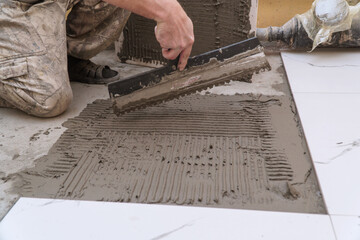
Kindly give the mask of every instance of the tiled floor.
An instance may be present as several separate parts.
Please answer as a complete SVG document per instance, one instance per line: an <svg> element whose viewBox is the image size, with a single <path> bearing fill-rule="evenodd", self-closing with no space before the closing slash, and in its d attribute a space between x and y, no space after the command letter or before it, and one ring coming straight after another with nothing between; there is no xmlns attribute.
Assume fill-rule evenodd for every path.
<svg viewBox="0 0 360 240"><path fill-rule="evenodd" d="M332 215L331 218L332 223L333 223L336 234L337 239L341 240L343 239L345 240L350 239L348 240L355 239L360 239L360 217L356 216L342 216Z"/></svg>
<svg viewBox="0 0 360 240"><path fill-rule="evenodd" d="M327 215L318 215L252 211L209 208L169 206L121 203L52 200L44 199L28 199L22 197L0 225L0 239L34 240L93 239L175 239L179 240L190 239L205 239L209 240L230 239L251 239L302 240L306 239L327 240L335 240L334 234L331 230L331 221ZM30 225L29 221L35 223Z"/></svg>
<svg viewBox="0 0 360 240"><path fill-rule="evenodd" d="M329 214L360 215L360 187L356 186L360 183L360 125L360 113L357 109L360 105L360 94L342 94L330 93L326 94L306 93L294 93L295 99L304 129L306 137L315 166L328 210Z"/></svg>
<svg viewBox="0 0 360 240"><path fill-rule="evenodd" d="M360 239L360 189L359 185L360 181L360 108L360 50L322 50L314 53L281 53L295 100L315 167L327 207L338 239Z"/></svg>
<svg viewBox="0 0 360 240"><path fill-rule="evenodd" d="M360 93L360 82L358 77L360 72L360 51L355 49L343 50L327 50L321 49L311 53L304 52L282 53L283 59L291 86L293 93Z"/></svg>
<svg viewBox="0 0 360 240"><path fill-rule="evenodd" d="M216 209L185 207L73 201L54 201L43 199L20 199L0 224L0 239L116 239L120 236L127 239L317 239L360 240L360 234L360 160L360 82L360 51L348 50L324 50L311 53L286 52L282 54L291 86L320 184L328 210L329 215L319 215ZM30 227L25 223L30 221L34 223ZM55 214L57 218L49 218ZM70 212L72 217L68 218Z"/></svg>

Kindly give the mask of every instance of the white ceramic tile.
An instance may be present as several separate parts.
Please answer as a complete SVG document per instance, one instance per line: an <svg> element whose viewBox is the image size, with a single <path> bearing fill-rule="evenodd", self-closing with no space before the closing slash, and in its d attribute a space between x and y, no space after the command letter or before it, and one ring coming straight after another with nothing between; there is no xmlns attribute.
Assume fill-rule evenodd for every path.
<svg viewBox="0 0 360 240"><path fill-rule="evenodd" d="M331 218L335 231L337 239L338 240L359 240L360 238L360 216L331 216Z"/></svg>
<svg viewBox="0 0 360 240"><path fill-rule="evenodd" d="M281 53L291 88L294 93L299 92L337 93L360 93L360 50L356 49L346 50L326 50L322 49L312 53L304 52L287 52Z"/></svg>
<svg viewBox="0 0 360 240"><path fill-rule="evenodd" d="M277 240L300 239L333 240L335 236L329 216L325 215L296 214L224 209L155 205L77 201L67 200L54 200L21 198L0 224L0 240L43 240L84 239L88 240L95 239L196 239L271 239Z"/></svg>
<svg viewBox="0 0 360 240"><path fill-rule="evenodd" d="M360 94L326 94L304 93L295 93L294 96L311 154L313 159L327 207L330 214L349 215L360 215L360 173L359 175L360 164Z"/></svg>

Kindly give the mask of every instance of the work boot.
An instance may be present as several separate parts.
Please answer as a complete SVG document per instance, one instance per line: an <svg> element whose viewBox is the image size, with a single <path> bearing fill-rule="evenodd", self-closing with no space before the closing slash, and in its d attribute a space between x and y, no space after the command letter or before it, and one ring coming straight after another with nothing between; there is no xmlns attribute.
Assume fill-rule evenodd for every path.
<svg viewBox="0 0 360 240"><path fill-rule="evenodd" d="M110 83L119 79L119 74L117 71L113 70L108 66L100 65L95 64L89 60L84 60L73 57L68 54L68 69L69 77L70 81L76 82L80 82L90 84L105 84Z"/></svg>

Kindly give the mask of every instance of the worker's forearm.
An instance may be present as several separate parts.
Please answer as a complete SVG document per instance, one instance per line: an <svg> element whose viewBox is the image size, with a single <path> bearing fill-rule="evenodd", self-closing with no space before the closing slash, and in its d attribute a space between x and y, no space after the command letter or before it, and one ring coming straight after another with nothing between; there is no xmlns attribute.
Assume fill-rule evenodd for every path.
<svg viewBox="0 0 360 240"><path fill-rule="evenodd" d="M142 16L147 18L152 19L158 22L164 21L168 18L170 13L175 13L183 15L184 13L186 17L186 15L179 3L175 0L104 0L107 2L114 5L128 10Z"/></svg>

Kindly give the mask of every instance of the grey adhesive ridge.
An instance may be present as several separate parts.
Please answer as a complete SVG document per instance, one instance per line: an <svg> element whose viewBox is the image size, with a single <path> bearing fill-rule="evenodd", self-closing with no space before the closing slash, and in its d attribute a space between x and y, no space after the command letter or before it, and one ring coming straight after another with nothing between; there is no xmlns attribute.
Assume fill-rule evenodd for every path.
<svg viewBox="0 0 360 240"><path fill-rule="evenodd" d="M283 133L276 131L273 124L278 118L278 110L288 117L280 123L285 128L296 127L288 100L284 97L271 98L265 97L259 98L243 95L232 96L202 95L191 95L156 106L117 117L112 113L111 102L107 100L99 100L90 105L77 117L66 122L68 129L50 151L48 155L39 160L35 168L27 170L21 174L24 185L18 190L22 196L144 203L179 204L199 206L323 213L325 210L314 175L311 171L312 166L308 159L304 156L300 138L296 129ZM293 151L291 147L295 142L301 151Z"/></svg>
<svg viewBox="0 0 360 240"><path fill-rule="evenodd" d="M192 56L196 55L234 43L239 42L248 38L251 30L250 18L251 0L200 0L196 1L190 0L178 0L194 23L195 43L192 52ZM167 62L162 56L160 47L154 35L155 21L149 20L133 13L128 22L124 31L124 41L119 56L124 61L128 59L154 63L161 62Z"/></svg>

